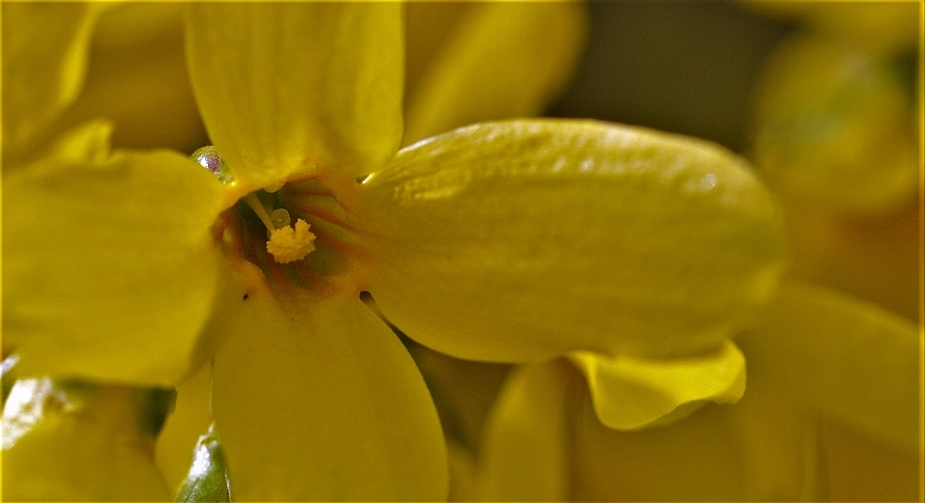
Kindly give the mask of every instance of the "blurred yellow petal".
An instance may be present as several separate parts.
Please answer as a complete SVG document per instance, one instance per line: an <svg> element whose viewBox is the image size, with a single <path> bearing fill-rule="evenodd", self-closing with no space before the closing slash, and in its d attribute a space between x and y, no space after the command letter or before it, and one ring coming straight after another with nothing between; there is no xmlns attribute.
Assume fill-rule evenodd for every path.
<svg viewBox="0 0 925 503"><path fill-rule="evenodd" d="M852 43L862 45L866 48L884 53L911 48L917 45L919 21L918 6L916 2L881 2L869 1L847 2L771 2L763 0L745 0L743 4L761 13L788 20L800 20L810 30L830 37L844 39Z"/></svg>
<svg viewBox="0 0 925 503"><path fill-rule="evenodd" d="M449 501L475 501L478 497L477 467L475 458L470 450L452 439L447 439L448 457L450 478Z"/></svg>
<svg viewBox="0 0 925 503"><path fill-rule="evenodd" d="M712 349L751 317L753 309L770 298L782 267L783 238L776 205L742 160L711 143L642 129L584 121L534 120L483 124L464 128L403 149L389 168L365 180L362 210L370 228L368 289L389 321L420 343L460 358L512 362L546 358L581 349L612 355L624 352L648 356L688 354Z"/></svg>
<svg viewBox="0 0 925 503"><path fill-rule="evenodd" d="M738 500L773 501L812 501L824 498L825 475L820 468L820 457L818 422L815 416L808 413L787 397L779 395L763 373L754 371L749 365L747 388L741 400L733 406L718 407L720 413L730 416L734 426L726 431L714 432L734 439L736 450L740 452L743 497Z"/></svg>
<svg viewBox="0 0 925 503"><path fill-rule="evenodd" d="M824 471L827 499L831 501L915 501L920 497L921 457L913 451L898 449L864 434L838 424L827 422L823 426L821 441L823 450L821 464Z"/></svg>
<svg viewBox="0 0 925 503"><path fill-rule="evenodd" d="M207 364L189 378L185 380L176 387L177 400L173 411L166 421L157 439L156 450L156 462L170 490L175 491L187 476L199 437L205 434L212 422L211 405L211 380L212 376L211 365Z"/></svg>
<svg viewBox="0 0 925 503"><path fill-rule="evenodd" d="M47 379L27 379L18 381L11 393L3 413L3 501L163 501L171 498L153 461L154 438L156 432L145 428L144 405L146 391L119 387L111 387L70 390L59 387Z"/></svg>
<svg viewBox="0 0 925 503"><path fill-rule="evenodd" d="M22 160L35 145L31 142L74 101L82 87L86 70L89 42L98 10L95 5L87 3L52 3L31 2L27 3L4 3L2 7L3 114L3 148L4 164L13 159Z"/></svg>
<svg viewBox="0 0 925 503"><path fill-rule="evenodd" d="M241 320L228 344L215 356L213 404L216 431L227 454L232 500L444 500L448 492L446 450L436 412L419 372L397 337L357 298L326 298L295 314L286 314L266 295L252 294L243 307Z"/></svg>
<svg viewBox="0 0 925 503"><path fill-rule="evenodd" d="M706 354L688 357L658 360L623 355L611 358L584 352L572 354L571 358L586 376L597 416L605 426L618 430L632 430L651 425L672 422L682 418L707 401L722 403L734 403L740 399L745 389L745 359L732 341L726 341L720 349Z"/></svg>
<svg viewBox="0 0 925 503"><path fill-rule="evenodd" d="M410 96L415 94L419 83L427 75L448 42L452 39L458 28L461 20L467 18L469 12L477 8L479 4L474 2L409 2L404 6L405 26L405 77L404 82L406 107Z"/></svg>
<svg viewBox="0 0 925 503"><path fill-rule="evenodd" d="M573 456L573 499L579 501L743 501L745 470L742 448L735 434L735 422L727 410L736 406L708 404L687 418L671 425L631 432L622 432L609 429L598 422L587 397L575 420L575 450Z"/></svg>
<svg viewBox="0 0 925 503"><path fill-rule="evenodd" d="M753 157L757 166L765 171L771 183L787 198L824 209L855 215L875 215L888 213L904 206L913 200L918 190L918 144L914 131L912 81L912 75L902 76L890 61L852 45L820 37L802 36L787 41L772 55L757 94L754 115Z"/></svg>
<svg viewBox="0 0 925 503"><path fill-rule="evenodd" d="M60 161L102 163L106 161L111 154L111 138L114 126L108 119L95 119L71 129L57 139L44 157L51 157Z"/></svg>
<svg viewBox="0 0 925 503"><path fill-rule="evenodd" d="M919 371L918 356L920 340L915 325L891 313L833 292L789 281L782 286L779 298L762 323L753 332L742 336L738 341L748 356L749 365L759 367L780 393L829 418L839 421L913 453L919 444L918 402L919 398Z"/></svg>
<svg viewBox="0 0 925 503"><path fill-rule="evenodd" d="M407 98L405 144L475 122L538 115L549 102L564 86L574 69L583 41L585 26L584 4L578 3L494 3L478 3L460 16L452 33L443 44ZM409 9L446 9L446 4L410 4ZM409 32L417 27L409 24Z"/></svg>
<svg viewBox="0 0 925 503"><path fill-rule="evenodd" d="M568 433L571 392L580 384L580 377L562 360L519 367L513 371L498 398L490 416L479 458L481 464L478 481L481 499L491 501L554 501L566 499L569 487L568 466L571 456Z"/></svg>
<svg viewBox="0 0 925 503"><path fill-rule="evenodd" d="M485 419L512 366L474 361L459 360L413 343L408 344L413 359L421 370L440 413L445 435L452 438L469 448L476 447L481 437Z"/></svg>
<svg viewBox="0 0 925 503"><path fill-rule="evenodd" d="M792 245L792 277L842 291L901 315L915 323L919 318L919 272L921 224L919 219L922 201L920 200L900 211L878 218L850 218L795 205L788 205L786 218Z"/></svg>
<svg viewBox="0 0 925 503"><path fill-rule="evenodd" d="M210 230L214 220L229 203L224 187L206 170L176 153L163 151L147 153L118 152L104 162L46 158L3 179L3 220L4 348L17 351L22 359L18 370L23 375L39 374L164 385L173 385L202 354L203 344L233 318L235 304L240 302L243 288L236 286Z"/></svg>
<svg viewBox="0 0 925 503"><path fill-rule="evenodd" d="M115 4L100 16L92 40L85 87L71 108L61 117L59 129L64 130L95 117L105 116L116 124L112 143L118 148L170 148L187 154L208 142L194 97L186 66L183 35L183 5L161 2L151 3L131 2L122 4Z"/></svg>
<svg viewBox="0 0 925 503"><path fill-rule="evenodd" d="M403 74L401 6L397 3L375 4L357 3L219 4L192 4L187 22L187 48L188 62L196 97L212 142L238 178L269 185L283 181L295 171L342 173L353 177L373 171L393 155L402 135L401 100Z"/></svg>

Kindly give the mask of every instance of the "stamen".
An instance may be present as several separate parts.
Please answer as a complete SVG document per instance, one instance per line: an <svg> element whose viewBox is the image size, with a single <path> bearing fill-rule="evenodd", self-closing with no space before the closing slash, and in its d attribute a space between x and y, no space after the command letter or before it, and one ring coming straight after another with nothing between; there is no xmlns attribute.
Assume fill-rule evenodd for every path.
<svg viewBox="0 0 925 503"><path fill-rule="evenodd" d="M316 248L314 245L315 235L309 231L309 224L302 219L298 219L294 227L288 226L278 229L272 230L270 239L267 243L267 251L272 254L277 262L283 264L299 260L303 258Z"/></svg>
<svg viewBox="0 0 925 503"><path fill-rule="evenodd" d="M264 224L268 230L272 230L276 229L271 218L266 209L257 197L255 193L250 193L242 199L256 214L258 217Z"/></svg>

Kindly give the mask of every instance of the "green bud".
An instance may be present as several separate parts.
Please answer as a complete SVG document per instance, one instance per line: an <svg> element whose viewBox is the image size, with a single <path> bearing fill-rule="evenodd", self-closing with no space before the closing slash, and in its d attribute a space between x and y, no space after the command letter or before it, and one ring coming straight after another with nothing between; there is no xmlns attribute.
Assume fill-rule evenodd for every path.
<svg viewBox="0 0 925 503"><path fill-rule="evenodd" d="M204 436L200 437L194 452L191 468L186 478L181 484L176 494L175 501L184 503L213 502L230 502L230 487L224 454L212 425Z"/></svg>

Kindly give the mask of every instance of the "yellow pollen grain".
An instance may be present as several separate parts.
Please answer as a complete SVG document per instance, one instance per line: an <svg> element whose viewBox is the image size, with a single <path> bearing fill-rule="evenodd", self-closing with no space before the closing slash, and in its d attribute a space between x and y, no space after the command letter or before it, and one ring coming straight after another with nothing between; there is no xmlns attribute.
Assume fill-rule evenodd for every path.
<svg viewBox="0 0 925 503"><path fill-rule="evenodd" d="M267 251L272 254L277 263L285 264L303 259L308 254L315 249L314 242L316 236L309 231L309 224L302 219L298 219L294 226L288 226L270 231L270 238L266 245Z"/></svg>

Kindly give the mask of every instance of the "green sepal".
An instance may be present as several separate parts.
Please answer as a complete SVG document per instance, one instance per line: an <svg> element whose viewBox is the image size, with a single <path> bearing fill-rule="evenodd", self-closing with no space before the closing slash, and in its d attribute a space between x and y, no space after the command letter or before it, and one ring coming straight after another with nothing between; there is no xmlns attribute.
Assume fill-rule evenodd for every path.
<svg viewBox="0 0 925 503"><path fill-rule="evenodd" d="M230 502L230 489L224 453L212 425L206 434L199 437L194 453L191 467L187 476L178 489L174 501L185 503L212 502Z"/></svg>

